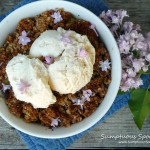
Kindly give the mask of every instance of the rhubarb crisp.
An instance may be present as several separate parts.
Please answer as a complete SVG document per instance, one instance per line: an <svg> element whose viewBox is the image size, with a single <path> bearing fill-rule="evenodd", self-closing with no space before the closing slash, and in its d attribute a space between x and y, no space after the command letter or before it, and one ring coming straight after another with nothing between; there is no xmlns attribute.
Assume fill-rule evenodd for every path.
<svg viewBox="0 0 150 150"><path fill-rule="evenodd" d="M111 81L111 63L110 56L99 36L94 23L89 22L84 20L75 18L70 12L67 12L62 9L55 10L46 11L34 17L22 19L18 24L15 31L8 36L4 44L0 49L0 87L5 97L6 103L8 107L10 112L17 117L23 118L25 122L30 123L34 122L51 128L62 126L69 127L70 125L81 121L85 118L90 116L97 108L103 100L107 92L109 85ZM32 59L27 58L30 54L30 50L33 45L38 38L42 35L46 37L45 31L51 32L60 28L63 32L67 31L62 40L66 45L67 43L71 47L73 42L71 38L68 38L71 33L75 33L76 35L81 37L85 36L85 39L88 39L95 52L93 61L95 62L93 64L85 61L87 57L87 53L84 48L80 48L80 53L76 58L71 60L77 60L80 56L79 61L83 61L88 65L92 72L91 76L90 81L85 79L86 85L72 93L67 89L58 83L63 80L56 82L57 86L52 87L52 96L53 100L51 103L47 103L48 106L46 108L42 108L36 107L28 100L24 101L16 98L15 89L12 85L9 78L7 68L9 62L19 54L20 59L24 60L25 59L30 62L33 68L35 67ZM46 70L50 65L61 59L63 55L62 53L60 56L59 51L57 43L55 47L58 51L51 48L58 57L56 60L54 57L40 55L36 57L36 61L43 65L42 67ZM20 97L24 94L32 84L26 83L22 74L22 79L20 79L20 83L16 84L17 87L20 91ZM79 79L85 78L90 74L86 71L84 76L76 74ZM60 75L58 72L52 73L53 80L57 80L56 77ZM37 96L41 103L44 97L44 96ZM66 53L63 62L68 61L68 57ZM71 71L73 72L75 68L74 63L72 63ZM70 56L73 52L73 49L69 48ZM41 72L41 79L44 74L47 78L47 73L43 74ZM55 66L50 70L55 71ZM67 92L64 94L58 91L62 91ZM67 74L67 73L61 74L62 77ZM79 70L80 73L83 73L83 70ZM44 49L41 49L41 53L43 53ZM43 79L43 84L47 81ZM14 79L16 75L16 74L11 78ZM37 47L34 48L39 52ZM35 76L39 76L35 72ZM12 75L10 72L10 78ZM45 85L41 85L45 88ZM52 45L55 43L53 41ZM62 50L64 54L64 50L62 49ZM41 69L37 67L36 69ZM71 86L69 84L69 89ZM60 89L57 91L58 87ZM75 46L78 47L78 44ZM75 83L72 85L75 86ZM70 83L66 83L67 85ZM21 70L22 68L18 69Z"/></svg>

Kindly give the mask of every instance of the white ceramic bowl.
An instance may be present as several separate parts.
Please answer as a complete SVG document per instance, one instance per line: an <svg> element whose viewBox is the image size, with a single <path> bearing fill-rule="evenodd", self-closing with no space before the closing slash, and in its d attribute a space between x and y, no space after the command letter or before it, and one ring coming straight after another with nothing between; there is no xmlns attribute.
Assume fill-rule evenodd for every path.
<svg viewBox="0 0 150 150"><path fill-rule="evenodd" d="M21 119L16 117L10 113L4 101L1 97L0 102L0 116L11 125L17 129L23 132L33 136L44 138L61 138L71 136L80 133L85 130L89 128L99 121L106 113L109 109L114 101L115 98L117 94L119 88L121 76L121 63L119 51L116 43L111 33L104 23L96 16L93 13L86 9L76 4L65 1L37 1L24 6L16 10L9 15L1 22L0 23L0 47L2 46L5 41L7 36L14 31L18 23L22 18L31 17L32 17L43 12L44 11L51 9L60 8L64 8L66 12L67 11L73 13L77 18L79 14L81 18L95 24L96 28L99 33L109 52L111 57L112 67L112 81L110 85L107 93L102 103L92 115L81 122L75 124L68 128L62 128L64 127L57 128L53 131L52 131L46 127L36 124L30 123L26 123Z"/></svg>

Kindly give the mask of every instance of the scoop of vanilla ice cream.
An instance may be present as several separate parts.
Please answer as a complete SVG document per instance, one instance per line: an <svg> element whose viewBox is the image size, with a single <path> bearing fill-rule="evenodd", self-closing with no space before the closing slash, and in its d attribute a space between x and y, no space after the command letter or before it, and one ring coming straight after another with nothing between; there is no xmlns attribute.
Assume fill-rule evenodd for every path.
<svg viewBox="0 0 150 150"><path fill-rule="evenodd" d="M81 89L83 87L89 82L90 82L93 72L93 65L89 59L84 60L70 57L69 57L64 56L60 58L58 62L57 60L54 64L50 65L48 69L49 73L51 89L60 93L61 94L75 93Z"/></svg>
<svg viewBox="0 0 150 150"><path fill-rule="evenodd" d="M58 31L61 35L68 33L66 32L70 32L70 38L72 39L72 43L66 45L64 50L61 56L57 59L55 59L55 62L48 67L48 69L50 80L50 85L52 89L53 90L58 92L61 94L66 94L70 93L74 94L75 93L83 87L89 82L90 82L93 72L93 65L95 62L95 49L91 44L87 37L88 36L83 36L73 31L68 31L61 29L63 28L58 28L57 32ZM85 50L87 54L88 55L84 58L78 56L79 52L80 52L81 48Z"/></svg>
<svg viewBox="0 0 150 150"><path fill-rule="evenodd" d="M91 43L86 35L82 35L75 32L76 31L69 30L69 31L62 29L64 28L59 27L57 30L57 33L58 31L61 35L62 36L67 33L70 32L70 38L72 38L72 44L69 44L65 45L64 51L66 56L68 53L68 55L72 54L67 52L69 51L65 51L68 50L66 49L71 50L72 46L73 47L76 49L76 53L78 50L78 53L80 48L84 48L87 52L89 54L88 57L90 57L92 64L96 63L95 62L95 49ZM74 54L73 58L75 56Z"/></svg>
<svg viewBox="0 0 150 150"><path fill-rule="evenodd" d="M11 59L7 65L6 68L6 72L11 85L16 98L21 101L27 102L32 104L34 108L46 108L51 104L55 103L56 101L56 99L51 90L49 86L49 77L48 72L44 65L40 60L35 58L31 59L24 55L18 54L18 55Z"/></svg>
<svg viewBox="0 0 150 150"><path fill-rule="evenodd" d="M48 56L58 57L62 52L64 49L64 45L61 41L60 38L61 40L61 34L55 30L48 30L44 32L34 41L34 42L31 47L30 51L30 55L33 57Z"/></svg>

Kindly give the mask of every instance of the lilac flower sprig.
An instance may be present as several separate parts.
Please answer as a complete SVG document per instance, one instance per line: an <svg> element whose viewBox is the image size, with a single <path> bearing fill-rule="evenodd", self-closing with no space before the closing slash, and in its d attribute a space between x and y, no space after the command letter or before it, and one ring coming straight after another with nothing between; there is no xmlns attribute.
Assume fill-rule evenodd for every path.
<svg viewBox="0 0 150 150"><path fill-rule="evenodd" d="M71 101L75 104L73 105L78 105L82 108L80 109L83 110L84 102L86 102L82 99L76 98L73 100Z"/></svg>
<svg viewBox="0 0 150 150"><path fill-rule="evenodd" d="M45 64L50 65L53 63L54 63L54 57L52 56L45 56Z"/></svg>
<svg viewBox="0 0 150 150"><path fill-rule="evenodd" d="M95 24L91 24L89 28L93 30L97 36L99 36L98 31L97 33Z"/></svg>
<svg viewBox="0 0 150 150"><path fill-rule="evenodd" d="M73 40L70 35L71 35L71 31L66 32L68 33L63 34L60 40L61 41L63 42L65 46L69 45L73 43Z"/></svg>
<svg viewBox="0 0 150 150"><path fill-rule="evenodd" d="M109 27L111 31L117 35L119 34L116 32L118 28L119 29L122 25L122 24L124 17L129 17L129 15L128 15L126 10L115 10L117 11L108 10L107 12L103 11L100 15L100 17L105 24Z"/></svg>
<svg viewBox="0 0 150 150"><path fill-rule="evenodd" d="M7 85L3 83L2 84L2 90L5 94L6 91L11 89L11 85Z"/></svg>
<svg viewBox="0 0 150 150"><path fill-rule="evenodd" d="M120 88L120 92L118 93L122 93L129 92L130 94L129 107L134 117L134 121L138 127L140 129L141 129L143 124L146 117L150 116L150 104L149 106L150 100L150 87L149 85L148 89L143 89L139 86L143 85L143 80L142 82L141 74L150 74L150 32L146 34L146 37L142 34L140 25L135 25L133 22L129 21L124 21L124 18L129 16L125 10L119 10L115 11L109 10L106 12L102 12L101 16L100 17L110 30L114 36L118 45L121 57L122 65L122 78Z"/></svg>
<svg viewBox="0 0 150 150"><path fill-rule="evenodd" d="M80 48L80 50L78 56L78 57L85 58L87 57L87 53L85 49L84 48Z"/></svg>
<svg viewBox="0 0 150 150"><path fill-rule="evenodd" d="M96 95L89 89L87 90L83 90L83 94L82 99L86 101L90 101L90 97L92 97Z"/></svg>
<svg viewBox="0 0 150 150"><path fill-rule="evenodd" d="M58 126L59 122L61 122L59 118L54 119L56 118L52 118L51 121L51 127L56 128L54 127Z"/></svg>
<svg viewBox="0 0 150 150"><path fill-rule="evenodd" d="M20 80L17 84L18 90L22 93L20 94L24 94L31 85L26 81L22 79L20 79Z"/></svg>
<svg viewBox="0 0 150 150"><path fill-rule="evenodd" d="M55 12L53 12L55 13L50 16L54 19L54 24L55 24L63 20L63 19L59 11Z"/></svg>
<svg viewBox="0 0 150 150"><path fill-rule="evenodd" d="M102 70L103 71L108 71L106 70L110 69L110 64L111 64L107 58L107 60L103 61L105 62L101 61L99 63Z"/></svg>
<svg viewBox="0 0 150 150"><path fill-rule="evenodd" d="M131 89L135 89L139 88L140 85L143 85L139 72L142 70L144 72L148 71L148 67L150 64L150 34L149 32L145 38L141 32L140 33L141 29L140 26L133 23L129 21L124 22L124 18L129 16L125 10L119 10L115 11L109 10L106 12L104 12L99 16L110 29L116 39L120 51L122 62L122 79L120 89L125 92L129 91Z"/></svg>
<svg viewBox="0 0 150 150"><path fill-rule="evenodd" d="M18 37L19 41L19 45L20 44L24 46L28 44L28 43L32 41L29 39L31 38L27 37L27 32L26 31L22 31L22 35Z"/></svg>
<svg viewBox="0 0 150 150"><path fill-rule="evenodd" d="M93 97L95 94L89 89L87 90L83 90L83 94L81 98L76 98L72 100L74 104L74 105L78 105L82 108L80 109L83 110L84 103L87 101L90 101L90 97Z"/></svg>

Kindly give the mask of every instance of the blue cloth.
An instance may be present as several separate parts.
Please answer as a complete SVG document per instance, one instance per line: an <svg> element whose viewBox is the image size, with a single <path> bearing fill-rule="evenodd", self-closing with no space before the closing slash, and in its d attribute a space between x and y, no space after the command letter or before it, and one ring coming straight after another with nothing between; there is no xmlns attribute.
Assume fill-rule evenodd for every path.
<svg viewBox="0 0 150 150"><path fill-rule="evenodd" d="M105 119L113 113L121 108L127 104L130 97L130 95L128 92L127 94L119 95L115 100L113 104L105 116L97 123L92 127L84 132L77 135L75 135L71 137L59 139L47 139L37 138L26 134L19 131L17 131L18 133L26 144L29 149L34 150L63 150L65 149L76 140L80 138L82 136L87 132L92 129L98 125ZM83 6L87 8L93 12L97 15L99 15L101 11L106 10L107 10L107 7L102 0L67 0L76 3ZM6 16L14 10L19 7L26 4L37 0L25 0L23 1L11 10L5 14L1 16L0 17L0 21ZM144 75L142 78L144 82L144 85L141 87L146 88L150 83L150 75Z"/></svg>

